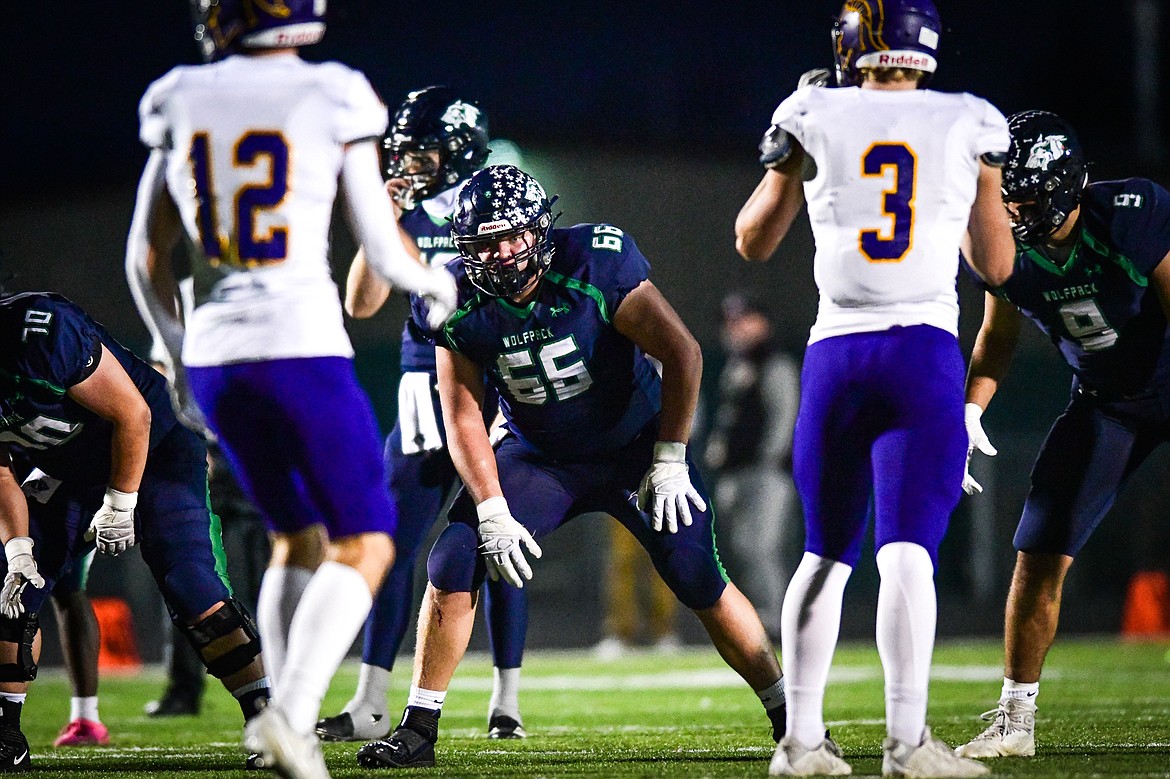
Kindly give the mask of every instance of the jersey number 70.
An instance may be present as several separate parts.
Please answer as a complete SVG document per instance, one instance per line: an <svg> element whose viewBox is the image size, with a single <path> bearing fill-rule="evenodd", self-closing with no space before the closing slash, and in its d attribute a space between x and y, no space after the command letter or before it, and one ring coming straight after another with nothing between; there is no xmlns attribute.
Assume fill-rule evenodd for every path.
<svg viewBox="0 0 1170 779"><path fill-rule="evenodd" d="M287 255L288 236L286 227L272 227L262 236L256 235L256 219L259 212L277 207L287 195L289 176L289 150L287 142L280 133L269 131L248 131L233 144L232 167L254 167L267 161L268 181L264 183L249 183L239 187L232 195L233 220L228 237L220 233L215 206L216 195L212 185L214 169L209 136L204 132L196 133L192 139L190 155L197 207L196 218L202 249L213 265L224 263L240 267L250 267L284 261Z"/></svg>
<svg viewBox="0 0 1170 779"><path fill-rule="evenodd" d="M861 230L859 234L859 249L872 262L897 262L903 259L912 246L916 176L916 157L911 149L904 143L882 142L871 145L862 157L862 175L866 177L885 176L888 168L893 168L893 187L884 191L881 211L891 219L890 229L886 231L874 229Z"/></svg>

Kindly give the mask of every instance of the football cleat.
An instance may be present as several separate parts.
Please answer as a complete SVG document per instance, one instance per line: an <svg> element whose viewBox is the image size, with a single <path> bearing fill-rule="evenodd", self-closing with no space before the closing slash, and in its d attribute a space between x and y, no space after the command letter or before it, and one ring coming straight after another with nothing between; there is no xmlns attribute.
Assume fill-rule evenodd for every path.
<svg viewBox="0 0 1170 779"><path fill-rule="evenodd" d="M70 722L62 729L53 743L53 747L73 747L109 744L109 733L106 726L100 722L82 718Z"/></svg>
<svg viewBox="0 0 1170 779"><path fill-rule="evenodd" d="M151 717L197 716L200 711L200 695L195 695L178 693L168 690L160 699L148 702L144 707L145 713Z"/></svg>
<svg viewBox="0 0 1170 779"><path fill-rule="evenodd" d="M999 702L997 709L983 713L980 718L993 723L969 742L954 749L957 755L968 758L981 758L1011 756L1033 756L1035 752L1034 734L1036 706L1026 701L1017 699L1006 699Z"/></svg>
<svg viewBox="0 0 1170 779"><path fill-rule="evenodd" d="M769 767L769 776L812 776L827 775L831 776L850 775L853 769L843 758L842 752L835 742L827 738L814 749L808 749L794 739L785 737L778 743Z"/></svg>
<svg viewBox="0 0 1170 779"><path fill-rule="evenodd" d="M0 728L0 772L23 772L31 769L31 759L28 741L20 729L15 727L6 726Z"/></svg>
<svg viewBox="0 0 1170 779"><path fill-rule="evenodd" d="M772 735L773 741L779 743L785 735L786 727L786 704L783 703L778 707L771 709L766 712L771 722L772 728ZM826 738L828 738L828 733L826 730Z"/></svg>
<svg viewBox="0 0 1170 779"><path fill-rule="evenodd" d="M270 706L245 723L243 746L246 751L257 755L253 760L258 760L263 767L272 770L283 779L331 779L323 758L318 739L312 734L303 735L294 731L282 714L275 708Z"/></svg>
<svg viewBox="0 0 1170 779"><path fill-rule="evenodd" d="M883 743L882 776L918 778L939 777L979 777L989 774L991 769L981 763L957 755L943 741L931 737L930 728L925 728L921 744L915 745L887 737Z"/></svg>
<svg viewBox="0 0 1170 779"><path fill-rule="evenodd" d="M519 739L526 738L527 734L521 722L507 715L499 714L490 717L489 722L488 739Z"/></svg>
<svg viewBox="0 0 1170 779"><path fill-rule="evenodd" d="M316 731L319 738L324 741L343 742L364 741L384 739L390 732L388 715L384 713L374 714L359 714L356 721L352 712L344 711L336 716L323 718L317 722Z"/></svg>
<svg viewBox="0 0 1170 779"><path fill-rule="evenodd" d="M388 738L369 742L358 750L357 763L364 768L387 768L430 767L435 765L434 745L437 741L439 713L407 706L402 722Z"/></svg>

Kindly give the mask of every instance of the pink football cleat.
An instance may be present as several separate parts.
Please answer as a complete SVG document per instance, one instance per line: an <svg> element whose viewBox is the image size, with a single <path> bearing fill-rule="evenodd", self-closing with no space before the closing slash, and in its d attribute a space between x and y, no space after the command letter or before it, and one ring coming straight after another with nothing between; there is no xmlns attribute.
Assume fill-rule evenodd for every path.
<svg viewBox="0 0 1170 779"><path fill-rule="evenodd" d="M101 745L109 745L109 732L106 726L100 722L79 718L68 723L62 730L53 744L54 747L71 747Z"/></svg>

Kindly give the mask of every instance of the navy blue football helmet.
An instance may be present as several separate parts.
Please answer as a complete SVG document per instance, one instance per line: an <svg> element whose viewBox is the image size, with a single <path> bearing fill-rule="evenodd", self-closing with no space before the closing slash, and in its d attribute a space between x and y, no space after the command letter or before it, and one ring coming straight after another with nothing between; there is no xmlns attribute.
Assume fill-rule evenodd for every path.
<svg viewBox="0 0 1170 779"><path fill-rule="evenodd" d="M383 144L388 178L406 178L410 183L409 202L417 202L431 198L465 180L484 165L489 153L487 116L474 102L462 100L447 86L432 86L410 93L396 111ZM405 156L412 152L433 151L438 151L438 165L432 169L409 174L406 169Z"/></svg>
<svg viewBox="0 0 1170 779"><path fill-rule="evenodd" d="M940 16L932 0L846 0L832 31L836 68L836 78L839 86L858 86L863 79L859 69L882 67L921 70L929 75L919 83L924 84L937 67L936 55L941 31Z"/></svg>
<svg viewBox="0 0 1170 779"><path fill-rule="evenodd" d="M1080 203L1083 190L1088 181L1088 171L1083 149L1072 126L1053 112L1029 110L1012 114L1008 119L1011 142L1007 161L1003 169L1003 195L1005 202L1014 204L1013 230L1017 239L1024 244L1036 244L1061 227Z"/></svg>
<svg viewBox="0 0 1170 779"><path fill-rule="evenodd" d="M273 48L296 47L314 44L320 41L324 35L327 0L191 0L191 5L195 39L205 61L212 62L245 48Z"/></svg>
<svg viewBox="0 0 1170 779"><path fill-rule="evenodd" d="M480 290L493 297L515 297L548 269L553 256L552 229L555 219L551 210L554 201L547 198L545 190L532 176L511 165L493 165L485 168L472 175L459 190L455 210L452 216L452 235L462 257L468 278ZM526 238L524 249L502 258L497 250L500 244L522 237Z"/></svg>

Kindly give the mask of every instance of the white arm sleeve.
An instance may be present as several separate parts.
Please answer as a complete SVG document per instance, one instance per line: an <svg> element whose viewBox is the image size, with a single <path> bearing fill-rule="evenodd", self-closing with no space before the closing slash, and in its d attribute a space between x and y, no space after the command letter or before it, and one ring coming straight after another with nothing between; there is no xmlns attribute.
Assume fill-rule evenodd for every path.
<svg viewBox="0 0 1170 779"><path fill-rule="evenodd" d="M379 157L374 141L362 141L347 146L341 170L341 184L346 200L348 217L358 243L364 247L367 261L374 270L393 285L409 292L429 292L434 286L430 271L410 255L403 243L390 199L379 173Z"/></svg>
<svg viewBox="0 0 1170 779"><path fill-rule="evenodd" d="M126 247L125 269L130 289L139 312L156 343L163 346L170 362L174 363L180 360L184 333L183 324L157 296L148 269L149 245L149 226L153 210L161 198L168 197L165 181L165 153L156 149L151 152L139 184L135 208Z"/></svg>

